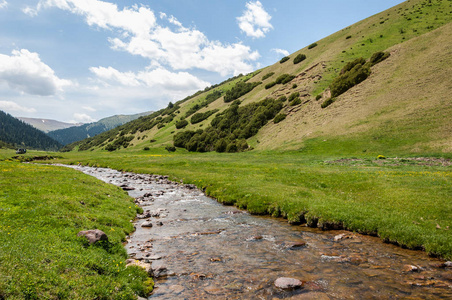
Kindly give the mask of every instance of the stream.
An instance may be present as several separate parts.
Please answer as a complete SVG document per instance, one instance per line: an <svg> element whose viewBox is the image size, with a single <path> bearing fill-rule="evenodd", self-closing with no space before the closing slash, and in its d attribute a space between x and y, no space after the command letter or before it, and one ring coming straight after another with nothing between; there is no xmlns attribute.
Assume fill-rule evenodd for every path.
<svg viewBox="0 0 452 300"><path fill-rule="evenodd" d="M144 213L135 220L136 231L127 238L126 248L130 257L135 260L151 263L155 279L155 289L149 299L344 299L452 299L452 262L445 263L420 251L414 251L384 243L378 238L340 230L328 231L302 226L289 225L286 220L267 217L253 216L232 206L225 206L206 196L193 186L169 181L166 176L126 173L110 169L79 166L69 166L104 181L121 187L129 193L143 209ZM289 290L276 287L274 282L281 276L300 280L302 284L300 288Z"/></svg>

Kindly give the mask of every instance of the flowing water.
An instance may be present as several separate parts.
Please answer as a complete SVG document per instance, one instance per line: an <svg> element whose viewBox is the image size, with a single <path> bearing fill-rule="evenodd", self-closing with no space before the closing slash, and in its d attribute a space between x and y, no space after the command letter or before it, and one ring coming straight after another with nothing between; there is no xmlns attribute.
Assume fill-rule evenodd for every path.
<svg viewBox="0 0 452 300"><path fill-rule="evenodd" d="M136 231L129 237L126 247L130 257L143 262L152 263L155 277L155 290L149 299L389 299L452 299L452 267L419 251L412 251L381 242L378 238L345 231L323 231L302 226L292 226L282 219L254 216L230 206L223 206L191 186L171 182L165 177L159 176L124 173L108 169L71 166L111 184L122 186L143 208L145 212L135 220ZM274 283L278 277L296 278L304 284L295 290L284 290L276 287Z"/></svg>

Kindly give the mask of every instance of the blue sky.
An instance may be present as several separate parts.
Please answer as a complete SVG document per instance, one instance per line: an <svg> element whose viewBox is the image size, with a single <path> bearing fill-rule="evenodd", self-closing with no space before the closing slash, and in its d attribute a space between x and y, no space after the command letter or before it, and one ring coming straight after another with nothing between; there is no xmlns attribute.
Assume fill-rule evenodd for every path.
<svg viewBox="0 0 452 300"><path fill-rule="evenodd" d="M201 0L0 0L0 109L16 116L53 119L68 122L90 122L116 114L130 114L159 109L166 106L169 101L177 101L199 90L240 73L245 74L274 63L284 56L358 21L403 2L402 0L319 0L315 1L295 0L273 1Z"/></svg>

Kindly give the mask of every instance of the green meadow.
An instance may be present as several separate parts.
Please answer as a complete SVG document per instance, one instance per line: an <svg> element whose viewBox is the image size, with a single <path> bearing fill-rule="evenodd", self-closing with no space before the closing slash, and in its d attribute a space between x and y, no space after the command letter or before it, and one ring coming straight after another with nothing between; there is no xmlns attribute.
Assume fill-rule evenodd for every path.
<svg viewBox="0 0 452 300"><path fill-rule="evenodd" d="M292 152L251 152L230 154L206 153L200 154L185 152L179 149L174 153L169 153L160 148L147 151L127 151L112 153L102 151L65 153L57 161L68 164L81 163L85 165L108 167L116 169L144 173L168 175L174 180L194 184L222 203L245 209L254 214L269 214L276 217L284 217L291 223L305 223L327 229L341 227L354 231L378 236L385 241L413 249L422 249L432 255L452 260L452 221L450 217L452 213L452 167L441 165L442 160L434 158L419 161L408 158L399 159L371 156L343 159L339 157L315 156L296 151Z"/></svg>
<svg viewBox="0 0 452 300"><path fill-rule="evenodd" d="M0 162L0 299L135 299L137 295L145 296L152 290L153 282L142 269L134 267L124 267L127 254L122 244L126 236L134 230L131 221L139 209L128 195L119 188L102 183L89 176L68 168L31 164L25 164L7 159ZM98 228L104 231L109 237L109 241L90 245L84 237L77 237L78 231ZM0 157L5 159L11 151L2 150Z"/></svg>

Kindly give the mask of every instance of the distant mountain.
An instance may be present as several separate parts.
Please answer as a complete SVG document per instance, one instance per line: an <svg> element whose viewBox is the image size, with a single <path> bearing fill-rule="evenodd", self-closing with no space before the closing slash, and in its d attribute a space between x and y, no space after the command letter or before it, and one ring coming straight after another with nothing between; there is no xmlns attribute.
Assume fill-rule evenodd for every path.
<svg viewBox="0 0 452 300"><path fill-rule="evenodd" d="M55 151L59 149L62 145L41 131L28 124L0 110L0 141L13 145L17 148L29 148L41 150L48 150Z"/></svg>
<svg viewBox="0 0 452 300"><path fill-rule="evenodd" d="M47 132L56 130L61 129L63 129L75 126L80 126L84 124L82 123L67 123L49 119L30 118L22 117L18 117L16 118L38 129L47 133Z"/></svg>
<svg viewBox="0 0 452 300"><path fill-rule="evenodd" d="M75 126L63 129L56 130L50 131L46 134L54 139L64 145L65 145L88 138L99 134L112 129L136 119L143 116L147 116L153 112L145 112L141 113L132 115L117 115L105 118L93 123L85 124L79 126Z"/></svg>

